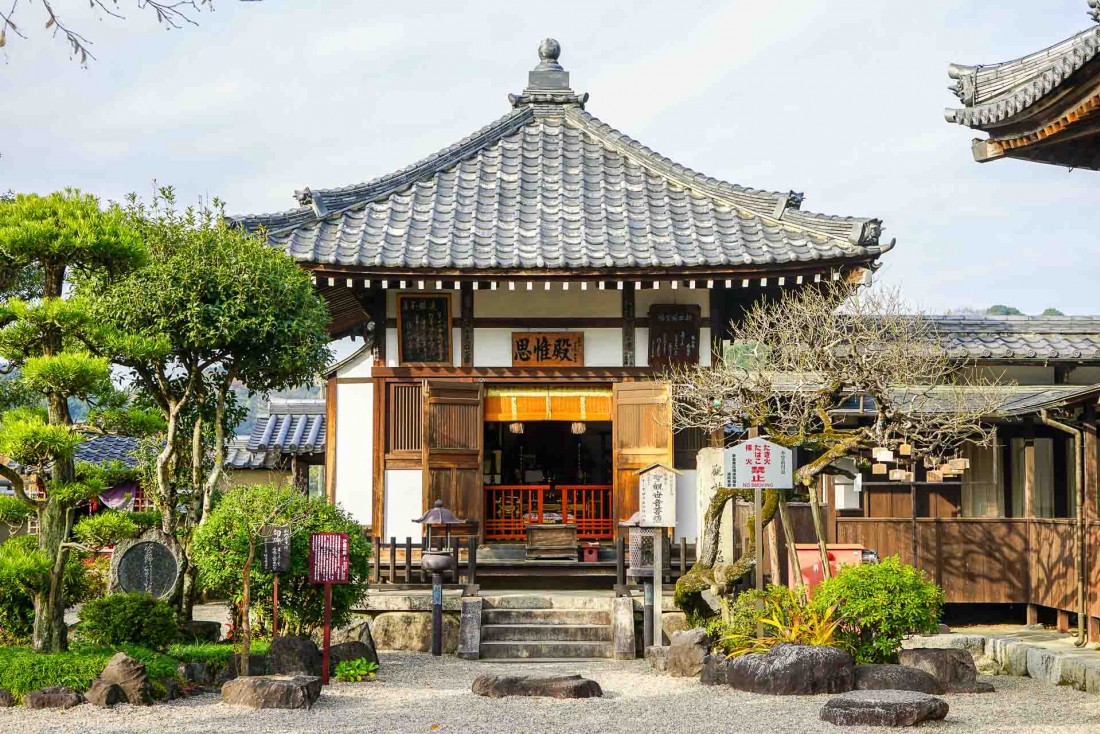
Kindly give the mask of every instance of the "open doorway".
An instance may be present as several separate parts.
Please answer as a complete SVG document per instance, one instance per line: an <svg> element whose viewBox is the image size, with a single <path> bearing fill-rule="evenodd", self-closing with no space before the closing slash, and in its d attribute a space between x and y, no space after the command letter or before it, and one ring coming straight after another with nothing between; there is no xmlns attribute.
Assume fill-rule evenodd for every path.
<svg viewBox="0 0 1100 734"><path fill-rule="evenodd" d="M545 421L485 422L483 482L485 489L485 539L494 541L525 540L528 525L568 524L577 526L577 538L589 540L609 540L613 538L614 520L612 457L612 425L610 421Z"/></svg>

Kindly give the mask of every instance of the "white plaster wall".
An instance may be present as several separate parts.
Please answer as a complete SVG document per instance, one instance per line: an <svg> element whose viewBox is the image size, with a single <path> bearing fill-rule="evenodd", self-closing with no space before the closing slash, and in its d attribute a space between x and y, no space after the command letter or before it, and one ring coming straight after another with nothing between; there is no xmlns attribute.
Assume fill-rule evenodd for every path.
<svg viewBox="0 0 1100 734"><path fill-rule="evenodd" d="M685 537L688 542L695 542L699 532L697 470L682 470L682 475L676 477L676 523L673 540L676 543L681 537Z"/></svg>
<svg viewBox="0 0 1100 734"><path fill-rule="evenodd" d="M648 366L648 348L649 328L636 328L635 333L635 365L639 367L644 367Z"/></svg>
<svg viewBox="0 0 1100 734"><path fill-rule="evenodd" d="M363 525L372 523L373 445L372 435L373 423L373 385L369 383L336 383L336 417L335 496L336 502L352 515L357 522Z"/></svg>
<svg viewBox="0 0 1100 734"><path fill-rule="evenodd" d="M340 368L336 375L337 378L367 378L371 377L371 370L374 364L374 354L368 349L356 354L354 358Z"/></svg>
<svg viewBox="0 0 1100 734"><path fill-rule="evenodd" d="M692 304L701 306L701 316L704 320L709 318L709 289L702 287L693 289L687 288L680 284L676 289L672 289L669 282L661 282L657 290L646 288L635 292L635 304L636 318L648 317L649 307L656 304ZM705 280L699 284L705 286Z"/></svg>
<svg viewBox="0 0 1100 734"><path fill-rule="evenodd" d="M399 540L410 537L417 541L421 538L421 525L411 520L423 514L422 471L417 469L404 469L402 470L385 470L384 475L385 488L384 509L384 531L387 538L393 537Z"/></svg>
<svg viewBox="0 0 1100 734"><path fill-rule="evenodd" d="M545 290L545 284L533 282L531 291L526 290L526 283L516 282L514 290L507 290L507 283L500 283L496 291L481 289L474 293L474 318L530 318L551 316L560 318L567 317L621 317L621 292L616 289L599 290L595 283L587 283L587 289L582 291L579 283L569 283L569 290L564 290L561 284L551 284L550 290Z"/></svg>
<svg viewBox="0 0 1100 734"><path fill-rule="evenodd" d="M618 328L599 328L597 329L583 329L584 339L585 366L596 367L622 367L622 330Z"/></svg>

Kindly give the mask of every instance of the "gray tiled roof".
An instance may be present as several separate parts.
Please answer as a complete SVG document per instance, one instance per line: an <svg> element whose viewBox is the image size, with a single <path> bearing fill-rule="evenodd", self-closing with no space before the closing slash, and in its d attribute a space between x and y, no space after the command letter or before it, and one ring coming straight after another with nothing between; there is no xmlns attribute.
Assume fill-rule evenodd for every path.
<svg viewBox="0 0 1100 734"><path fill-rule="evenodd" d="M301 400L272 400L269 406L269 414L258 419L253 428L247 446L248 451L272 451L291 454L305 454L320 453L324 451L326 436L325 403L324 399L305 399Z"/></svg>
<svg viewBox="0 0 1100 734"><path fill-rule="evenodd" d="M945 110L946 121L983 129L1010 123L1015 116L1019 115L1057 90L1079 70L1100 55L1100 27L1092 27L1044 50L1008 62L978 66L950 65L949 76L956 81L953 90L965 107Z"/></svg>
<svg viewBox="0 0 1100 734"><path fill-rule="evenodd" d="M1079 361L1100 360L1100 317L1084 316L1044 317L1016 316L951 316L928 317L953 355L980 360L1030 361Z"/></svg>
<svg viewBox="0 0 1100 734"><path fill-rule="evenodd" d="M481 270L694 267L736 270L763 266L848 260L872 262L894 244L878 242L882 224L877 219L827 216L801 210L802 194L751 189L711 178L669 160L584 111L587 95L575 95L554 56L554 69L541 63L524 95L512 97L513 111L456 144L399 171L356 186L299 192L301 208L278 214L234 217L230 220L250 230L266 229L271 242L302 262L377 269L450 269Z"/></svg>
<svg viewBox="0 0 1100 734"><path fill-rule="evenodd" d="M75 454L75 460L99 464L118 460L131 468L138 464L136 454L139 449L139 440L130 436L108 435L96 435L87 437L77 448Z"/></svg>
<svg viewBox="0 0 1100 734"><path fill-rule="evenodd" d="M1059 385L1012 386L962 388L961 395L958 388L899 388L894 391L894 400L902 409L927 413L952 412L960 405L968 405L973 410L994 403L999 407L990 414L989 418L1007 418L1036 413L1043 409L1052 410L1100 395L1100 385L1079 386Z"/></svg>
<svg viewBox="0 0 1100 734"><path fill-rule="evenodd" d="M229 441L227 447L225 467L235 469L266 469L275 468L279 462L279 453L270 451L252 451L248 449L249 436L238 436Z"/></svg>

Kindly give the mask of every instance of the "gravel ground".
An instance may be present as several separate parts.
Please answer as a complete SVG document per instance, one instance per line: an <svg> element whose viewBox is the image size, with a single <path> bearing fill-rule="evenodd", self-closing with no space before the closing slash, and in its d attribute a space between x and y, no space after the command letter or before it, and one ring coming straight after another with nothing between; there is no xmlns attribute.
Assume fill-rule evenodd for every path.
<svg viewBox="0 0 1100 734"><path fill-rule="evenodd" d="M312 711L256 711L225 706L212 694L146 708L123 706L108 710L85 705L67 712L0 709L0 733L15 734L24 732L97 734L101 732L151 732L236 734L354 732L358 733L461 732L465 734L608 733L668 732L677 734L737 732L788 733L838 731L880 733L882 729L838 728L818 720L818 713L827 697L768 697L703 686L696 681L654 675L644 661L535 664L469 662L450 657L435 659L423 654L383 653L380 679L367 684L332 684ZM946 697L951 707L947 720L923 725L922 729L958 732L1095 732L1100 724L1100 696L1048 686L1026 678L997 677L990 680L999 688L996 694ZM488 699L471 695L470 684L479 673L527 674L580 673L600 682L605 698L573 701L528 698Z"/></svg>

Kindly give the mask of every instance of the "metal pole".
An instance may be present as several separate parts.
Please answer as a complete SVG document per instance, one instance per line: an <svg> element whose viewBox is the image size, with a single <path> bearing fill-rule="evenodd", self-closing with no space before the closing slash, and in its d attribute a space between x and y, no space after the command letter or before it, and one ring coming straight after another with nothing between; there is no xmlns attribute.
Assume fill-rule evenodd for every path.
<svg viewBox="0 0 1100 734"><path fill-rule="evenodd" d="M412 584L412 538L407 536L405 543L404 576L405 584Z"/></svg>
<svg viewBox="0 0 1100 734"><path fill-rule="evenodd" d="M754 541L755 587L757 591L763 591L762 554L763 533L762 514L762 498L763 490L755 487L754 494ZM763 638L763 623L758 621L756 633L757 638ZM762 611L763 606L762 599L758 598L756 602L757 609ZM758 619L762 618L762 614L758 614Z"/></svg>
<svg viewBox="0 0 1100 734"><path fill-rule="evenodd" d="M471 536L468 540L468 584L473 585L477 583L476 579L477 567L476 555L477 545L477 540L476 536Z"/></svg>
<svg viewBox="0 0 1100 734"><path fill-rule="evenodd" d="M323 641L322 674L322 684L327 686L329 682L330 666L331 617L331 605L332 585L329 583L324 583L324 618Z"/></svg>
<svg viewBox="0 0 1100 734"><path fill-rule="evenodd" d="M646 580L644 584L643 625L643 649L647 648L653 645L653 628L654 590L652 580Z"/></svg>
<svg viewBox="0 0 1100 734"><path fill-rule="evenodd" d="M377 585L381 580L381 565L382 561L381 552L382 537L374 537L375 562L374 567L374 581Z"/></svg>
<svg viewBox="0 0 1100 734"><path fill-rule="evenodd" d="M443 615L443 602L442 587L443 579L441 574L437 573L432 573L432 629L431 652L432 656L442 656Z"/></svg>
<svg viewBox="0 0 1100 734"><path fill-rule="evenodd" d="M390 536L389 559L389 584L396 584L396 537Z"/></svg>
<svg viewBox="0 0 1100 734"><path fill-rule="evenodd" d="M665 527L655 528L653 590L653 630L652 635L653 643L659 646L663 644L662 614L664 561L665 549Z"/></svg>

